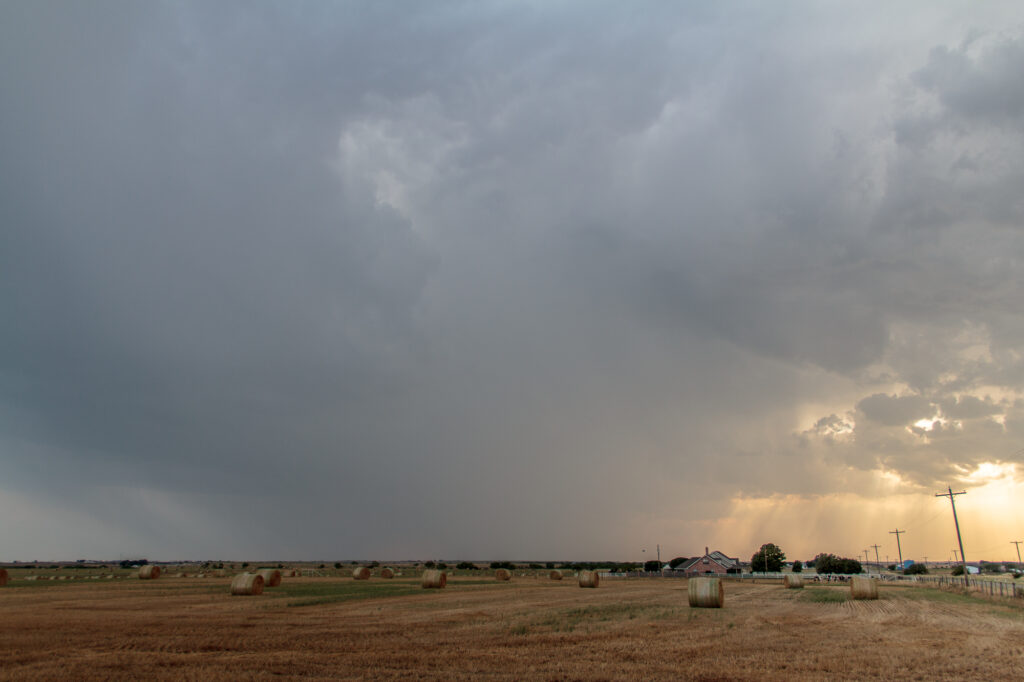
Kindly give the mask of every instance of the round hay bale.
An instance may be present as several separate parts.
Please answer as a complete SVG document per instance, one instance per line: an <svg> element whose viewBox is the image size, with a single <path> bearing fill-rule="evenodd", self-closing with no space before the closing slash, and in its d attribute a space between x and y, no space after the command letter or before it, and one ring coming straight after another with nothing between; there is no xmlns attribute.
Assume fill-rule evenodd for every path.
<svg viewBox="0 0 1024 682"><path fill-rule="evenodd" d="M438 589L446 587L447 575L445 571L433 570L425 570L422 576L421 588L428 589L434 588Z"/></svg>
<svg viewBox="0 0 1024 682"><path fill-rule="evenodd" d="M802 576L798 575L789 574L784 577L784 584L786 589L802 589L804 586L804 582Z"/></svg>
<svg viewBox="0 0 1024 682"><path fill-rule="evenodd" d="M690 607L703 608L721 608L724 603L724 589L721 579L700 577L690 579L688 587L688 599Z"/></svg>
<svg viewBox="0 0 1024 682"><path fill-rule="evenodd" d="M390 579L394 577L395 573L391 568L385 567L380 570L380 577L386 579Z"/></svg>
<svg viewBox="0 0 1024 682"><path fill-rule="evenodd" d="M281 583L281 572L276 569L262 569L257 572L263 579L263 587L271 588L279 586Z"/></svg>
<svg viewBox="0 0 1024 682"><path fill-rule="evenodd" d="M598 588L600 580L599 575L596 571L583 570L578 573L578 585L582 588Z"/></svg>
<svg viewBox="0 0 1024 682"><path fill-rule="evenodd" d="M851 583L851 598L857 600L874 600L878 599L878 590L877 581L872 578L865 578L853 576Z"/></svg>
<svg viewBox="0 0 1024 682"><path fill-rule="evenodd" d="M0 568L0 586L4 586L8 583L9 575L6 569Z"/></svg>
<svg viewBox="0 0 1024 682"><path fill-rule="evenodd" d="M562 572L559 570L552 570L549 574L550 579L558 581L562 580L563 576Z"/></svg>
<svg viewBox="0 0 1024 682"><path fill-rule="evenodd" d="M496 580L501 581L510 581L512 577L511 572L506 569L500 568L495 571L495 576Z"/></svg>
<svg viewBox="0 0 1024 682"><path fill-rule="evenodd" d="M157 579L160 575L160 567L154 565L148 564L141 567L139 571L139 579Z"/></svg>
<svg viewBox="0 0 1024 682"><path fill-rule="evenodd" d="M366 567L361 566L353 569L352 575L353 579L358 580L368 580L370 577L370 570Z"/></svg>
<svg viewBox="0 0 1024 682"><path fill-rule="evenodd" d="M264 577L259 573L243 573L238 575L232 580L231 587L231 595L258 595L262 594L265 583Z"/></svg>

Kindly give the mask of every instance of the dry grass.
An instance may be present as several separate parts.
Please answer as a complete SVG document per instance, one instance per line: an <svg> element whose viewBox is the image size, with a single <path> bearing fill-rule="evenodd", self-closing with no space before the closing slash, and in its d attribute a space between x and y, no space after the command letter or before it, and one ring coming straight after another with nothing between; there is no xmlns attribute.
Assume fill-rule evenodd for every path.
<svg viewBox="0 0 1024 682"><path fill-rule="evenodd" d="M879 601L850 601L848 587L787 590L780 585L725 584L726 600L722 609L689 609L686 581L677 579L607 580L596 590L579 590L572 581L520 580L510 585L457 577L442 591L423 591L415 579L398 579L377 584L332 578L298 578L258 597L234 600L228 593L228 579L196 580L169 578L156 581L102 581L47 583L16 581L0 593L0 674L2 679L315 679L593 679L792 680L847 679L1024 680L1024 610L1019 603L996 603L919 588L882 588ZM302 593L351 599L289 607ZM843 595L842 601L811 599L819 593Z"/></svg>

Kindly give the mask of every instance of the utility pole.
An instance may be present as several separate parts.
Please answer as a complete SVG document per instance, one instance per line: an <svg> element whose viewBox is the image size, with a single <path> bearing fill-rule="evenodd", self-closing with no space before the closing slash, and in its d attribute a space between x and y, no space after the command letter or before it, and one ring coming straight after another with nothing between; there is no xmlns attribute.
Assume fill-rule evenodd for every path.
<svg viewBox="0 0 1024 682"><path fill-rule="evenodd" d="M660 554L660 544L658 544L657 547L657 556L659 568L659 571L662 564L661 565Z"/></svg>
<svg viewBox="0 0 1024 682"><path fill-rule="evenodd" d="M876 557L876 567L879 563L879 559L878 550L880 546L876 544L875 544L870 547L873 547L875 551ZM879 574L880 572L880 567L879 569Z"/></svg>
<svg viewBox="0 0 1024 682"><path fill-rule="evenodd" d="M966 490L954 493L949 486L946 493L935 494L936 497L949 497L951 503L960 551L960 560L963 567L965 585L969 585L968 578L968 574L965 557L962 545L962 541L955 508L955 496L958 495L966 494Z"/></svg>
<svg viewBox="0 0 1024 682"><path fill-rule="evenodd" d="M1022 563L1021 562L1020 545L1023 542L1019 541L1011 541L1011 544L1015 544L1017 550L1018 558L1018 564Z"/></svg>
<svg viewBox="0 0 1024 682"><path fill-rule="evenodd" d="M906 532L905 530L901 531L897 528L896 530L888 532L891 534L895 534L897 541L899 556L899 570L904 570L902 555L899 537L901 534Z"/></svg>
<svg viewBox="0 0 1024 682"><path fill-rule="evenodd" d="M951 550L954 555L954 562L959 563L959 557L958 550L955 549Z"/></svg>
<svg viewBox="0 0 1024 682"><path fill-rule="evenodd" d="M869 568L868 550L864 548L865 558L865 566Z"/></svg>

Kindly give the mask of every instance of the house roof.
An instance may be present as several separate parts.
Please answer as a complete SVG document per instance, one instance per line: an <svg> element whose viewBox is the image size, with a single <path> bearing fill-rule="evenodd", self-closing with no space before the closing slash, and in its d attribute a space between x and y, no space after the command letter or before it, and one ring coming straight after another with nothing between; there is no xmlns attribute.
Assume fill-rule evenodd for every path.
<svg viewBox="0 0 1024 682"><path fill-rule="evenodd" d="M716 550L717 551L710 552L709 556L725 566L734 566L739 564L739 558L732 558L725 555L721 552Z"/></svg>
<svg viewBox="0 0 1024 682"><path fill-rule="evenodd" d="M705 558L716 563L726 569L733 568L739 564L738 559L731 558L718 551L710 552L702 556L694 557L677 566L676 570L687 571L697 564L702 563Z"/></svg>

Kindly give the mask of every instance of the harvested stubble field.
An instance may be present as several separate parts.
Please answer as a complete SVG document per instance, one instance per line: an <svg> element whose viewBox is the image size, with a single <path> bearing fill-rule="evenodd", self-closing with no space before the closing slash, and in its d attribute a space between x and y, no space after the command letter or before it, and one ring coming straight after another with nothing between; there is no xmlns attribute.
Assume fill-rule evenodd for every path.
<svg viewBox="0 0 1024 682"><path fill-rule="evenodd" d="M724 609L692 609L687 606L687 582L679 579L605 580L598 589L580 590L575 582L516 577L509 583L455 576L444 590L422 590L414 579L358 581L333 578L291 578L259 597L230 597L229 579L42 583L15 581L0 591L0 678L5 679L328 679L690 679L694 680L891 679L1024 679L1024 609L1019 603L990 601L925 588L882 586L880 601L848 601L848 588L827 586L788 591L779 584L727 583Z"/></svg>

